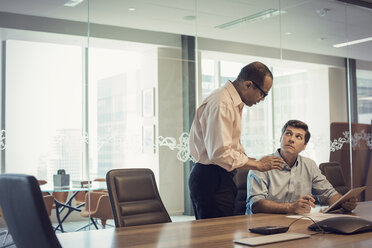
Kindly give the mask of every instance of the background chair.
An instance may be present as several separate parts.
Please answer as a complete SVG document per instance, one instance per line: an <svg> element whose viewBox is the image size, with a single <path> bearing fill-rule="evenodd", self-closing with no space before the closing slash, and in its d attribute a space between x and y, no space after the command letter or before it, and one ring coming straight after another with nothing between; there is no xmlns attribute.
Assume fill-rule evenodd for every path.
<svg viewBox="0 0 372 248"><path fill-rule="evenodd" d="M40 186L43 185L47 184L47 181L45 180L38 180L38 182Z"/></svg>
<svg viewBox="0 0 372 248"><path fill-rule="evenodd" d="M50 201L52 205L51 206L52 209L55 209L56 207L54 200L55 199L58 201L63 203L67 201L68 193L69 192L52 192L52 198L50 197L46 197L44 196L49 196L51 195L47 192L42 192L42 194L45 198L44 199L44 203L45 201L47 211L50 217L51 213L51 209L49 210ZM47 184L47 181L45 180L37 180L39 185L43 185Z"/></svg>
<svg viewBox="0 0 372 248"><path fill-rule="evenodd" d="M237 194L235 200L234 216L235 215L244 215L246 211L247 188L247 178L249 170L247 169L237 169L237 171L233 179L236 185L237 189Z"/></svg>
<svg viewBox="0 0 372 248"><path fill-rule="evenodd" d="M117 169L109 171L106 176L107 186L113 214L116 227L123 227L140 225L172 222L163 204L159 194L153 172L149 169L143 169Z"/></svg>
<svg viewBox="0 0 372 248"><path fill-rule="evenodd" d="M88 191L79 191L74 198L75 204L76 205L79 207L83 205L81 204L85 204L85 199L87 192ZM97 178L92 181L99 182L106 182L106 179L104 178ZM98 190L94 190L94 192L105 192L107 195L107 189L102 189Z"/></svg>
<svg viewBox="0 0 372 248"><path fill-rule="evenodd" d="M58 202L65 203L67 200L69 192L52 192L52 195ZM54 210L56 207L56 205L54 201L52 207Z"/></svg>
<svg viewBox="0 0 372 248"><path fill-rule="evenodd" d="M96 178L92 181L99 182L103 182L101 183L106 182L106 178ZM97 192L106 192L104 193L108 194L108 190L106 189L103 189L99 190L94 190Z"/></svg>
<svg viewBox="0 0 372 248"><path fill-rule="evenodd" d="M47 212L48 216L52 215L51 214L51 212L54 202L54 197L46 192L42 192L42 194L44 202ZM39 186L47 184L47 181L45 180L37 180L39 185Z"/></svg>
<svg viewBox="0 0 372 248"><path fill-rule="evenodd" d="M46 209L48 216L51 216L51 213L52 207L54 203L54 197L51 195L44 195L43 198Z"/></svg>
<svg viewBox="0 0 372 248"><path fill-rule="evenodd" d="M336 190L336 191L342 195L348 192L349 189L346 184L342 171L341 165L337 162L328 162L326 163L320 163L319 167L322 173Z"/></svg>
<svg viewBox="0 0 372 248"><path fill-rule="evenodd" d="M90 192L90 197L87 193L85 196L85 201L86 203L84 209L80 214L82 215L80 216L86 217L91 219L91 223L87 224L86 226L82 227L77 230L78 231L92 224L94 225L97 230L99 228L93 218L97 218L101 220L101 225L105 228L107 220L109 219L113 219L113 216L110 202L108 194L104 192L98 192L92 191L94 192ZM87 203L90 201L90 204Z"/></svg>
<svg viewBox="0 0 372 248"><path fill-rule="evenodd" d="M2 230L4 231L0 231L0 237L3 236L4 236L1 242L0 243L0 247L3 248L8 247L12 245L13 245L15 244L11 242L11 243L5 245L6 242L9 235L9 234L8 230ZM1 207L0 208L0 218L4 218Z"/></svg>
<svg viewBox="0 0 372 248"><path fill-rule="evenodd" d="M75 197L74 196L75 205L78 207L82 206L82 204L85 204L85 197L87 193L86 191L81 191L77 192L77 193Z"/></svg>
<svg viewBox="0 0 372 248"><path fill-rule="evenodd" d="M0 201L5 219L7 223L9 231L15 243L18 248L41 248L60 248L61 246L55 234L47 213L43 199L38 182L33 176L14 174L2 174L0 177Z"/></svg>

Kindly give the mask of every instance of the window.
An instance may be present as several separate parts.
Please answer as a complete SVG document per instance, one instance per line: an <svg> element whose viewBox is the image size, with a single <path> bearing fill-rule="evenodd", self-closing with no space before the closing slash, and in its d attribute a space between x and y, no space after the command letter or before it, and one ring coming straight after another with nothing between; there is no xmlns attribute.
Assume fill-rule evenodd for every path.
<svg viewBox="0 0 372 248"><path fill-rule="evenodd" d="M358 110L358 121L359 123L370 124L372 120L372 71L362 70L357 70L357 88Z"/></svg>
<svg viewBox="0 0 372 248"><path fill-rule="evenodd" d="M7 62L6 73L6 134L7 138L6 151L6 173L25 173L34 175L39 179L45 179L52 182L52 175L56 173L58 169L65 169L72 179L80 179L82 175L82 149L84 142L82 131L82 47L38 42L7 40L6 45Z"/></svg>
<svg viewBox="0 0 372 248"><path fill-rule="evenodd" d="M244 61L263 61L272 70L274 77L274 82L273 87L264 101L250 108L246 107L243 109L242 120L242 136L241 141L245 149L248 156L258 158L272 153L280 146L281 128L289 119L297 119L306 122L309 126L312 136L307 148L302 154L313 159L318 163L328 161L329 153L329 111L324 111L329 108L328 71L326 66L314 64L269 60L262 58L248 58ZM234 81L241 69L246 64L241 62L231 61L220 60L213 55L214 64L220 65L220 70L214 70L214 76L210 75L210 67L202 68L202 78L211 77L219 77L222 86L229 80ZM202 84L203 97L207 96L211 91L219 86L215 83L213 89L205 87L206 84ZM212 64L208 52L204 52L206 62L202 58L202 66ZM313 99L320 99L314 102Z"/></svg>
<svg viewBox="0 0 372 248"><path fill-rule="evenodd" d="M151 168L154 172L158 171L158 165L153 153L144 153L142 147L142 127L150 121L152 125L156 123L156 116L146 117L142 116L142 90L157 86L152 84L157 82L156 64L146 65L147 61L153 60L153 53L136 51L123 49L109 49L92 47L90 50L90 60L89 109L90 173L91 178L103 178L109 170L116 168L123 168L144 167ZM155 50L155 47L147 49ZM141 43L136 46L141 47Z"/></svg>

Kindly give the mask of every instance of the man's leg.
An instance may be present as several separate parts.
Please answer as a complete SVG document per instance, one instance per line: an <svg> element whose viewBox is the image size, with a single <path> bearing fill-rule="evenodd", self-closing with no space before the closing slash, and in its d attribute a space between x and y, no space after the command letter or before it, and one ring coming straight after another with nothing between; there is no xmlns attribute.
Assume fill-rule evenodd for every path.
<svg viewBox="0 0 372 248"><path fill-rule="evenodd" d="M229 172L228 172L222 168L221 167L220 176L220 185L217 192L216 193L216 200L218 208L219 211L221 216L234 216L235 200L237 194L237 190L236 185L233 180L233 173Z"/></svg>
<svg viewBox="0 0 372 248"><path fill-rule="evenodd" d="M194 167L190 174L189 182L190 194L194 209L196 219L200 219L221 217L233 215L234 207L234 203L236 192L236 187L232 179L231 173L216 165L205 165L197 163Z"/></svg>
<svg viewBox="0 0 372 248"><path fill-rule="evenodd" d="M203 219L210 218L219 217L219 212L216 207L217 203L216 204L215 194L217 190L217 185L219 184L218 173L214 165L205 165L196 163L192 170L190 174L189 181L190 196L193 203L194 210L196 219Z"/></svg>

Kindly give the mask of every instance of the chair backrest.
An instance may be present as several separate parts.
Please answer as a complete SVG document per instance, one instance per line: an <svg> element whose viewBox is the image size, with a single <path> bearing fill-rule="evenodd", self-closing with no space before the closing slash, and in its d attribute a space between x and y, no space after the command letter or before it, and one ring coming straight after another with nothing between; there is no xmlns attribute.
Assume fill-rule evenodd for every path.
<svg viewBox="0 0 372 248"><path fill-rule="evenodd" d="M140 169L115 169L108 172L106 176L107 186L115 223L116 227L121 227L141 225L171 222L171 220L163 204L159 194L153 172L149 169L142 168Z"/></svg>
<svg viewBox="0 0 372 248"><path fill-rule="evenodd" d="M322 173L336 190L337 191L342 195L346 193L349 189L346 184L342 171L341 165L337 162L328 162L326 163L320 163L319 167Z"/></svg>
<svg viewBox="0 0 372 248"><path fill-rule="evenodd" d="M244 215L246 211L247 188L247 178L249 170L247 169L237 169L237 171L233 179L236 185L237 189L237 194L235 199L234 208L234 215Z"/></svg>
<svg viewBox="0 0 372 248"><path fill-rule="evenodd" d="M28 247L29 248L37 248L41 247L46 248L59 248L61 246L55 234L47 213L39 186L38 181L32 176L17 174L2 174L0 177L0 204L2 208L5 220L6 220L9 232L18 248Z"/></svg>

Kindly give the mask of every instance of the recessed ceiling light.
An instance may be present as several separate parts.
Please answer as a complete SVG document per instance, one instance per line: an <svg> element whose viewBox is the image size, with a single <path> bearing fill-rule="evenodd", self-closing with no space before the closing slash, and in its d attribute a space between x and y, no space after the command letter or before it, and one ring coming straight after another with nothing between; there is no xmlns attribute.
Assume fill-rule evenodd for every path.
<svg viewBox="0 0 372 248"><path fill-rule="evenodd" d="M252 23L263 20L280 15L285 13L287 12L283 10L279 10L270 8L270 9L265 10L251 15L228 22L217 26L214 28L227 29L231 28L239 24L243 24Z"/></svg>
<svg viewBox="0 0 372 248"><path fill-rule="evenodd" d="M85 0L68 0L64 5L64 6L69 7L74 7L79 4L83 2Z"/></svg>
<svg viewBox="0 0 372 248"><path fill-rule="evenodd" d="M315 11L317 12L316 13L320 16L322 17L326 16L331 9L327 8L323 8Z"/></svg>
<svg viewBox="0 0 372 248"><path fill-rule="evenodd" d="M128 10L131 11L135 11L137 9L133 7L129 7Z"/></svg>
<svg viewBox="0 0 372 248"><path fill-rule="evenodd" d="M347 42L343 43L341 43L333 45L333 47L338 48L347 46L357 44L366 42L371 41L372 41L372 37L368 37L366 38L365 38L357 40Z"/></svg>
<svg viewBox="0 0 372 248"><path fill-rule="evenodd" d="M292 33L288 31L289 32L284 33L287 35L291 35Z"/></svg>
<svg viewBox="0 0 372 248"><path fill-rule="evenodd" d="M184 16L182 19L184 20L191 21L196 19L196 16L192 15L190 16Z"/></svg>

